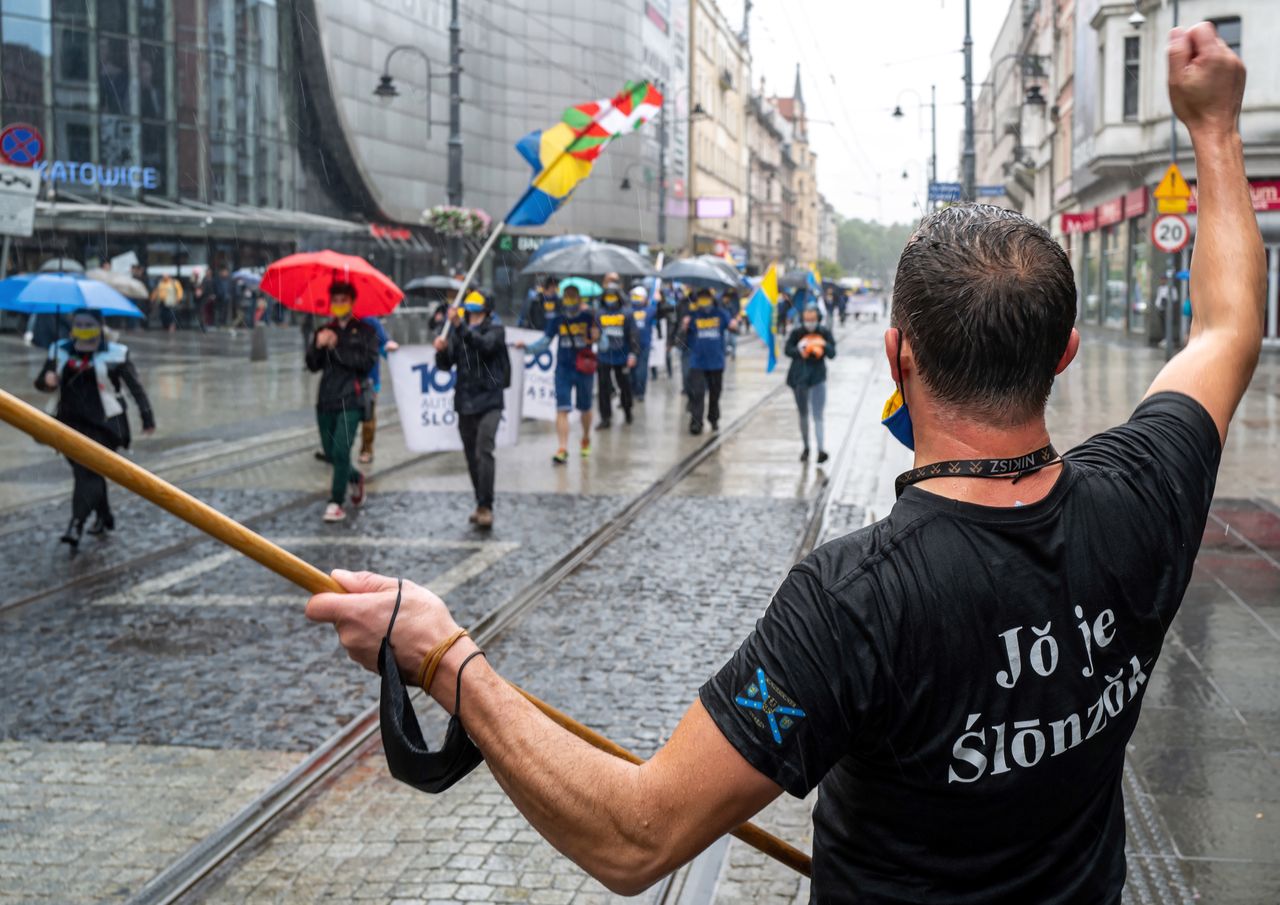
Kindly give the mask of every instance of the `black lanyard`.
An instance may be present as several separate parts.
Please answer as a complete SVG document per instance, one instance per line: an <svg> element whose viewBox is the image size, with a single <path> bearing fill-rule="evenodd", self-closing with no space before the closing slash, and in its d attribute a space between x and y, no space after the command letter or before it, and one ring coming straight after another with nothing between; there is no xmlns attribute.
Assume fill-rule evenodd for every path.
<svg viewBox="0 0 1280 905"><path fill-rule="evenodd" d="M895 481L895 495L899 498L906 487L925 480L942 477L979 478L1008 478L1015 482L1024 476L1058 463L1062 459L1051 443L1040 449L1017 457L991 459L951 460L927 464L900 474Z"/></svg>

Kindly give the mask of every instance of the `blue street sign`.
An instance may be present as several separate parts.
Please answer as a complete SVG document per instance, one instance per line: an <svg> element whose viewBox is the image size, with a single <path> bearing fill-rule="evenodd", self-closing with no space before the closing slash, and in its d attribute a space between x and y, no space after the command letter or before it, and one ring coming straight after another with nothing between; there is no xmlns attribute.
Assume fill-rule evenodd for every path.
<svg viewBox="0 0 1280 905"><path fill-rule="evenodd" d="M997 197L1006 195L1006 188L1002 185L989 185L983 186L981 185L976 187L976 194L980 197Z"/></svg>
<svg viewBox="0 0 1280 905"><path fill-rule="evenodd" d="M945 202L959 202L962 195L962 187L960 183L950 182L930 182L927 201L934 202L938 201Z"/></svg>

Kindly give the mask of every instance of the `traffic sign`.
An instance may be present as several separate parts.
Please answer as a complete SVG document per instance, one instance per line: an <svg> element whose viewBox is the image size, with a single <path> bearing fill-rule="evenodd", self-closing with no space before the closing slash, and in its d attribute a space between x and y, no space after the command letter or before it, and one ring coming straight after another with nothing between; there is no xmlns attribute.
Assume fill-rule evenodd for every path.
<svg viewBox="0 0 1280 905"><path fill-rule="evenodd" d="M1188 243L1190 236L1190 228L1185 218L1177 214L1163 214L1154 220L1151 229L1151 238L1153 243L1160 251L1172 254L1181 251Z"/></svg>
<svg viewBox="0 0 1280 905"><path fill-rule="evenodd" d="M5 165L0 165L0 235L30 237L33 233L35 208L40 181L38 173L30 168Z"/></svg>
<svg viewBox="0 0 1280 905"><path fill-rule="evenodd" d="M1156 203L1158 214L1182 214L1187 212L1189 199L1191 198L1191 189L1181 173L1176 163L1171 163L1164 175L1152 193Z"/></svg>
<svg viewBox="0 0 1280 905"><path fill-rule="evenodd" d="M961 200L962 194L962 185L957 182L930 182L928 189L928 202L934 202L938 201L945 202L957 202Z"/></svg>
<svg viewBox="0 0 1280 905"><path fill-rule="evenodd" d="M37 128L27 123L14 123L0 131L0 162L21 167L31 167L43 159L44 151L43 138Z"/></svg>
<svg viewBox="0 0 1280 905"><path fill-rule="evenodd" d="M1005 186L1001 184L995 184L991 185L978 185L976 188L976 193L978 197L998 197L1005 196L1007 193Z"/></svg>

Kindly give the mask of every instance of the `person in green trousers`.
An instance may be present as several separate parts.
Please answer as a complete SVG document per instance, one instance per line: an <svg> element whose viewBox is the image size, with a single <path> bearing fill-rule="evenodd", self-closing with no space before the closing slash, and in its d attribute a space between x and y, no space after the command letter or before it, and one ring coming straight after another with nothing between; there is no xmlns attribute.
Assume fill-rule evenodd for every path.
<svg viewBox="0 0 1280 905"><path fill-rule="evenodd" d="M346 516L343 506L348 486L351 486L351 503L358 506L364 502L364 476L351 465L351 447L359 433L365 405L371 402L371 387L367 378L378 356L378 338L372 327L352 315L357 292L351 284L334 281L329 291L332 320L322 325L315 333L306 351L306 365L309 371L321 373L317 402L317 420L324 454L333 466L330 498L323 515L325 522L341 522Z"/></svg>

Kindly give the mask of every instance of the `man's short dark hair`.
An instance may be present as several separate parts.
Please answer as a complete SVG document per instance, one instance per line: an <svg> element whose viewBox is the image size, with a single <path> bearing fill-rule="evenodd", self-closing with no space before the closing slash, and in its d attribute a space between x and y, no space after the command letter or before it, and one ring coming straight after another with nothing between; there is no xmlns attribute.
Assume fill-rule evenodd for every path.
<svg viewBox="0 0 1280 905"><path fill-rule="evenodd" d="M990 205L969 204L946 208L925 218L908 241L899 261L893 292L892 323L906 335L921 378L938 401L965 416L1005 427L1037 417L1043 410L1076 317L1076 292L1071 265L1064 251L1040 225L1016 212Z"/></svg>
<svg viewBox="0 0 1280 905"><path fill-rule="evenodd" d="M347 282L335 281L330 284L329 291L329 296L340 295L346 295L354 300L357 296L356 290L354 286Z"/></svg>

